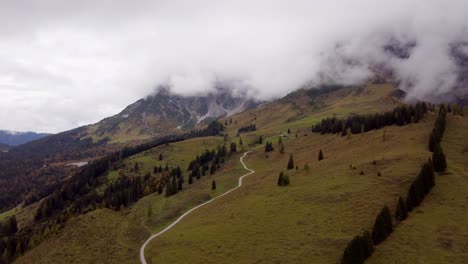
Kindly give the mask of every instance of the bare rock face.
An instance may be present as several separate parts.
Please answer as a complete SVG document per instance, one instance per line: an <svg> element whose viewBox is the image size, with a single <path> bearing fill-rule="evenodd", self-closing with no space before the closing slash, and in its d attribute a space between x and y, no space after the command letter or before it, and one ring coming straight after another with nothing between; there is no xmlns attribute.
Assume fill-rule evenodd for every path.
<svg viewBox="0 0 468 264"><path fill-rule="evenodd" d="M234 95L230 89L217 87L214 91L206 94L191 96L184 96L175 94L165 87L160 87L155 94L139 100L125 108L122 112L112 117L107 118L96 124L97 128L95 133L99 136L107 135L111 137L116 134L127 134L133 137L146 137L161 136L173 133L185 132L212 121L219 118L232 115L251 108L256 107L259 103L248 98L246 94L238 94Z"/></svg>

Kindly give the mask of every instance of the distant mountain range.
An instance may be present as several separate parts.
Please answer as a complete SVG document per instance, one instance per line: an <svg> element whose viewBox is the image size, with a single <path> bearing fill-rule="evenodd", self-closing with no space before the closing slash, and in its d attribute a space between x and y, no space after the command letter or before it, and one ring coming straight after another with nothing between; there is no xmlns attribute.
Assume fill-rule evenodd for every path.
<svg viewBox="0 0 468 264"><path fill-rule="evenodd" d="M29 142L32 141L43 138L50 135L50 134L43 133L27 132L19 132L4 130L0 130L0 143L3 144L11 146L16 146L24 144Z"/></svg>

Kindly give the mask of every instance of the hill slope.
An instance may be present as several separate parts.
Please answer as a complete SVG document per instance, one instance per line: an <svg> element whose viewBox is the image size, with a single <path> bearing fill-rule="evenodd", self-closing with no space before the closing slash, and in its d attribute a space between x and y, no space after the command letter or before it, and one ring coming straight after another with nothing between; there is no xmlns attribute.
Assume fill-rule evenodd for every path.
<svg viewBox="0 0 468 264"><path fill-rule="evenodd" d="M349 138L336 135L322 135L310 132L311 125L325 117L336 115L345 116L354 113L369 113L389 110L400 104L397 90L389 84L370 84L363 87L341 87L322 93L299 91L281 100L222 119L227 125L227 138L198 138L162 146L129 157L107 175L109 183L124 175L139 177L149 173L153 178L153 168L167 164L171 167L181 165L186 182L189 174L185 169L190 161L206 149L211 149L223 142L236 142L238 151L255 150L246 159L247 165L258 171L247 179L243 187L191 215L162 237L150 243L146 253L147 259L158 262L184 262L195 259L207 262L224 262L237 258L241 262L253 259L268 261L297 262L312 259L318 263L328 263L339 259L344 246L358 231L371 225L374 216L385 202L392 206L399 194L405 192L421 163L428 155L426 148L427 136L433 123L433 115L428 115L423 122L400 127L394 126L353 136ZM183 191L169 197L155 193L146 196L127 208L114 212L153 232L159 231L188 209L233 187L243 172L237 153L227 158L219 172L205 176L190 185L184 184ZM17 263L29 263L72 262L77 258L86 263L93 263L80 256L88 254L79 244L84 240L79 233L72 233L68 222L64 228L19 259ZM276 186L278 173L285 168L289 153L293 153L299 170L289 171L292 184L284 189ZM128 251L130 256L138 253L139 245L120 235L118 243L122 245L134 245ZM67 254L58 254L61 239L69 235L74 237L63 247L75 249L74 253L66 248ZM103 234L101 239L86 242L99 249L100 244L116 238ZM238 128L256 122L257 130L237 135ZM266 140L273 141L276 150L267 157L263 151ZM117 257L103 263L135 263L126 257ZM90 213L99 222L107 222L111 215ZM286 154L279 153L278 140L280 135L284 143ZM319 148L324 150L325 160L316 162ZM285 259L284 249L294 253L295 259ZM120 226L114 233L125 233L128 227ZM211 191L211 182L215 178L217 185L217 190ZM103 255L113 254L111 249L104 249ZM263 138L263 145L257 145L260 134ZM303 167L307 163L309 167L308 171ZM359 175L360 170L364 171L365 175ZM356 170L349 169L351 163ZM161 153L164 160L158 160ZM378 165L371 164L374 159ZM287 135L288 127L292 132ZM243 145L239 144L242 137Z"/></svg>
<svg viewBox="0 0 468 264"><path fill-rule="evenodd" d="M27 132L16 132L12 131L0 130L0 143L12 146L16 146L24 144L28 142L43 138L50 135L50 134L43 133Z"/></svg>

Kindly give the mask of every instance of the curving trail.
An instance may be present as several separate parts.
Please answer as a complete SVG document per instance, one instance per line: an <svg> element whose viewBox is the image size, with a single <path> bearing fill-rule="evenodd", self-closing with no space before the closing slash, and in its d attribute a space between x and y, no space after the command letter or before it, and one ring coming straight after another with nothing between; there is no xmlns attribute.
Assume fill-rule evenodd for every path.
<svg viewBox="0 0 468 264"><path fill-rule="evenodd" d="M243 178L251 174L255 173L255 171L248 168L243 161L243 158L247 156L247 154L251 152L252 151L249 151L244 153L242 157L239 159L245 170L250 171L246 174L242 175L239 179L239 181L238 186L234 187L233 189L229 190L224 193L205 202L189 210L182 215L172 223L161 231L156 234L153 235L147 239L140 249L140 259L142 264L147 264L144 254L144 252L145 248L150 241L155 238L161 235L170 229L174 226L189 214L195 210L209 203L210 203L219 198L226 195L231 192L242 186L242 182Z"/></svg>

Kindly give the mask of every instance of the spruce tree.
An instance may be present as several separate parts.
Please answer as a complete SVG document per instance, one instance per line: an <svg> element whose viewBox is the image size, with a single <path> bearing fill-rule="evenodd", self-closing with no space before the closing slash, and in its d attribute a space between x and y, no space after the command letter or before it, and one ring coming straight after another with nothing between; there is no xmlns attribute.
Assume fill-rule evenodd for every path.
<svg viewBox="0 0 468 264"><path fill-rule="evenodd" d="M188 183L191 184L193 184L193 178L192 173L190 176L189 174L189 179Z"/></svg>
<svg viewBox="0 0 468 264"><path fill-rule="evenodd" d="M279 175L278 182L278 186L285 186L289 185L290 181L289 180L289 176L287 175L283 172L282 171Z"/></svg>
<svg viewBox="0 0 468 264"><path fill-rule="evenodd" d="M216 182L214 179L212 182L212 189L211 187L212 191L216 190Z"/></svg>
<svg viewBox="0 0 468 264"><path fill-rule="evenodd" d="M163 159L163 155L161 154L163 153L159 154L159 161L162 161Z"/></svg>
<svg viewBox="0 0 468 264"><path fill-rule="evenodd" d="M260 136L258 142L258 144L262 145L261 144L263 143L263 139L262 136Z"/></svg>
<svg viewBox="0 0 468 264"><path fill-rule="evenodd" d="M400 222L406 219L408 215L408 212L406 204L403 199L402 197L399 197L395 213L395 217L397 222Z"/></svg>
<svg viewBox="0 0 468 264"><path fill-rule="evenodd" d="M230 152L233 153L237 152L237 146L235 142L232 142L230 145Z"/></svg>
<svg viewBox="0 0 468 264"><path fill-rule="evenodd" d="M320 150L318 156L318 160L320 161L324 159L323 153L321 149Z"/></svg>
<svg viewBox="0 0 468 264"><path fill-rule="evenodd" d="M291 152L289 159L287 167L288 170L294 169L294 162L292 153Z"/></svg>
<svg viewBox="0 0 468 264"><path fill-rule="evenodd" d="M383 241L390 235L393 230L393 227L391 214L389 209L386 205L384 207L379 214L376 219L374 225L372 233L373 243L376 245L380 244Z"/></svg>
<svg viewBox="0 0 468 264"><path fill-rule="evenodd" d="M442 149L439 143L438 142L435 146L434 151L432 157L433 162L434 166L434 170L437 172L441 172L445 171L447 166L445 154L444 154Z"/></svg>

